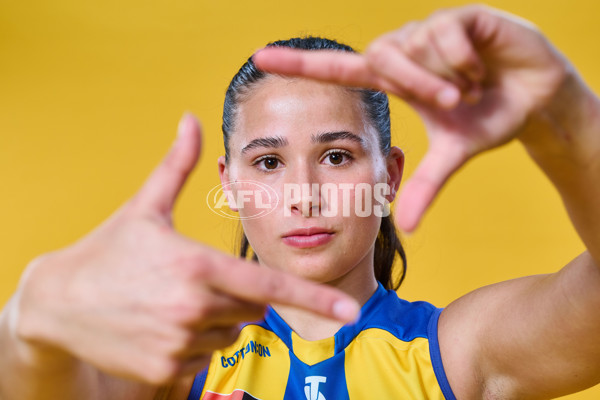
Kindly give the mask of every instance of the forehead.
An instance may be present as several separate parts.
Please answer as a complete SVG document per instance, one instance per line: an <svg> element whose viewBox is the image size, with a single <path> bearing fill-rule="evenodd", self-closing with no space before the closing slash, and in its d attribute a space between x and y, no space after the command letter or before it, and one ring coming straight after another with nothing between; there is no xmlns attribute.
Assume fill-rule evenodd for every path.
<svg viewBox="0 0 600 400"><path fill-rule="evenodd" d="M269 76L252 88L240 103L236 114L235 131L231 138L231 145L241 146L256 138L268 136L285 136L289 141L310 139L311 135L327 132L348 131L360 136L367 142L377 139L363 112L359 92L333 84L326 84L300 78L284 78L276 76Z"/></svg>

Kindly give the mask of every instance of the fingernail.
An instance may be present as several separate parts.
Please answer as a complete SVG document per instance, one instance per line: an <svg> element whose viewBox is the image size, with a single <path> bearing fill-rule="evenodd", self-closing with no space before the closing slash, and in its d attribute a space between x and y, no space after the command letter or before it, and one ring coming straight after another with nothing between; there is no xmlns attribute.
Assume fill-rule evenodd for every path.
<svg viewBox="0 0 600 400"><path fill-rule="evenodd" d="M266 47L262 47L258 49L253 53L253 55L251 57L253 60L255 56L262 52L265 48Z"/></svg>
<svg viewBox="0 0 600 400"><path fill-rule="evenodd" d="M356 302L344 300L340 300L333 304L333 313L335 317L341 320L348 321L352 321L358 319L358 317L360 312L360 308Z"/></svg>
<svg viewBox="0 0 600 400"><path fill-rule="evenodd" d="M446 88L438 92L436 96L436 100L439 106L443 108L449 109L454 107L458 102L460 98L460 94L458 90L454 88Z"/></svg>
<svg viewBox="0 0 600 400"><path fill-rule="evenodd" d="M262 61L259 55L268 47L263 47L255 51L251 57L252 62L254 63L257 68L261 69L261 65Z"/></svg>

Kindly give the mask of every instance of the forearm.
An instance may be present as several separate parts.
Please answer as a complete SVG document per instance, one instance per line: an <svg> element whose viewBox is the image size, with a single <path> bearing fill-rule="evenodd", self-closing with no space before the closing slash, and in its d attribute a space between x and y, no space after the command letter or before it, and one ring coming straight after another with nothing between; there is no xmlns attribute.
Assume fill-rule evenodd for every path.
<svg viewBox="0 0 600 400"><path fill-rule="evenodd" d="M18 315L18 298L14 296L0 315L0 366L0 400L20 400L63 399L94 398L90 392L86 392L83 383L89 384L95 378L91 370L61 350L39 344L30 343L20 337L16 327Z"/></svg>
<svg viewBox="0 0 600 400"><path fill-rule="evenodd" d="M560 194L570 217L577 231L598 266L600 263L600 101L589 89L574 72L570 72L555 99L548 107L538 113L532 118L520 139L534 160L552 182Z"/></svg>

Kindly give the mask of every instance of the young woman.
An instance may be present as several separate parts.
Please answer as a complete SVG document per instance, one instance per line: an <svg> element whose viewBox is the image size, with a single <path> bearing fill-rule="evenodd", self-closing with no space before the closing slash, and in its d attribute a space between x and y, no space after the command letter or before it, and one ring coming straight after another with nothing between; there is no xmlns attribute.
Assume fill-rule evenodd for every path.
<svg viewBox="0 0 600 400"><path fill-rule="evenodd" d="M380 93L255 72L250 62L233 81L225 105L224 131L227 156L219 161L221 179L241 192L248 181L261 183L282 194L283 201L264 217L244 220L244 232L261 266L235 260L178 235L171 227L170 211L180 189L199 155L199 128L193 117L185 116L180 126L180 136L170 153L137 195L102 226L73 246L38 259L29 266L17 293L0 316L0 399L91 398L140 399L298 398L314 400L381 398L551 398L592 386L600 380L600 315L600 217L598 208L600 168L596 155L600 148L599 103L568 63L534 28L501 13L478 6L441 11L422 23L410 25L375 41L364 56L344 51L300 51L267 49L254 56L253 61L264 70L386 90L406 98L422 115L430 133L430 151L398 201L397 220L403 229L412 230L448 176L475 154L516 138L521 141L560 193L587 250L558 273L519 279L479 289L441 311L426 303L406 303L384 288L396 285L386 270L393 253L402 253L389 221L368 208L341 214L345 204L373 204L374 211L381 197L358 188L388 186L387 201L392 199L401 179L403 155L390 145L385 96ZM287 187L338 185L327 193L339 196L291 195ZM242 217L254 215L251 201L238 209ZM266 319L245 325L239 333L238 322L259 320L267 303ZM171 391L157 390L157 385L176 382Z"/></svg>
<svg viewBox="0 0 600 400"><path fill-rule="evenodd" d="M258 218L246 218L257 213L252 200L239 209L245 234L260 265L341 289L362 304L361 317L354 324L342 327L339 322L323 320L291 307L275 304L268 309L265 321L244 326L236 343L213 356L210 368L198 380L191 398L220 399L245 393L259 399L278 398L370 398L413 397L420 393L430 398L441 397L439 385L433 386L436 372L446 385L441 364L432 366L432 359L439 360L436 331L438 311L427 303L410 304L400 301L394 291L400 283L391 271L395 253L405 257L390 218L374 212L379 205L371 188L384 184L389 202L399 186L403 163L402 151L390 145L390 121L387 95L373 90L359 90L305 80L264 74L249 60L232 80L226 95L223 123L225 154L219 161L222 183L237 192L237 182L253 182L270 187L281 198L274 210ZM325 49L347 51L352 49L330 40L315 38L297 38L272 45L319 51ZM296 196L285 194L303 185L309 190Z"/></svg>
<svg viewBox="0 0 600 400"><path fill-rule="evenodd" d="M399 149L390 147L388 105L382 93L308 81L304 77L355 86L366 86L389 90L409 100L422 115L431 135L431 149L398 205L400 225L411 231L447 176L473 155L518 137L563 195L575 224L589 249L558 273L515 280L479 290L456 301L443 312L426 303L405 303L383 287L393 288L388 267L375 253L403 253L392 230L380 232L381 219L373 214L327 217L322 209L332 204L324 197L306 195L284 203L265 217L243 220L244 231L262 266L285 271L341 289L363 304L360 317L354 324L327 323L305 312L274 304L262 322L245 325L236 344L215 353L208 368L198 377L190 398L221 399L246 396L250 398L362 399L371 398L550 398L589 386L600 380L600 345L595 338L600 331L600 320L595 311L600 303L600 273L597 266L600 253L599 201L596 180L600 177L598 116L600 105L563 58L531 27L483 7L469 7L437 14L420 25L411 25L374 43L365 56L354 54L346 47L327 40L311 38L277 42L253 57L264 70L298 76L294 78L260 72L251 58L232 81L226 97L224 117L225 156L219 163L223 183L257 181L285 194L285 184L369 186L386 183L395 194L401 178L403 159ZM359 191L353 190L349 204L354 204ZM239 209L242 217L257 210Z"/></svg>
<svg viewBox="0 0 600 400"><path fill-rule="evenodd" d="M308 52L273 49L262 50L254 59L257 65L267 71L311 78L348 85L381 88L403 97L419 112L425 123L430 140L430 148L411 180L405 186L397 206L397 221L404 230L412 230L449 175L476 154L514 139L519 140L560 193L572 221L587 250L557 273L528 277L482 288L455 301L441 313L437 331L442 362L452 392L458 398L552 398L583 389L600 382L600 343L597 338L600 331L600 270L600 160L600 103L569 63L536 29L526 22L482 6L470 6L436 13L423 22L410 24L373 42L364 56L337 52ZM438 375L438 382L444 392L444 382Z"/></svg>

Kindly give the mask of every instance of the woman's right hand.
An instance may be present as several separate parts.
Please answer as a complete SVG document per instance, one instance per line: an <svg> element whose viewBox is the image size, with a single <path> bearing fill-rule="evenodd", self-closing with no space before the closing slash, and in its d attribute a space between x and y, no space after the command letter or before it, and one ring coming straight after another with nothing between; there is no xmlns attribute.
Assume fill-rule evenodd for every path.
<svg viewBox="0 0 600 400"><path fill-rule="evenodd" d="M177 196L199 157L201 140L199 126L194 116L186 115L180 123L178 138L170 152L137 194L97 229L70 247L38 258L27 269L14 302L18 310L14 325L14 332L19 341L39 353L63 353L84 361L107 374L157 384L170 382L180 376L199 371L208 361L212 351L230 344L237 336L240 322L260 319L267 303L280 303L294 306L345 322L351 321L358 314L358 305L354 300L339 291L231 257L178 234L172 227L171 212Z"/></svg>

